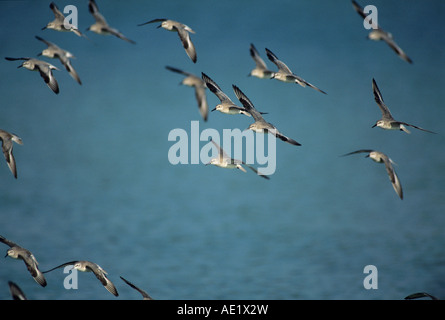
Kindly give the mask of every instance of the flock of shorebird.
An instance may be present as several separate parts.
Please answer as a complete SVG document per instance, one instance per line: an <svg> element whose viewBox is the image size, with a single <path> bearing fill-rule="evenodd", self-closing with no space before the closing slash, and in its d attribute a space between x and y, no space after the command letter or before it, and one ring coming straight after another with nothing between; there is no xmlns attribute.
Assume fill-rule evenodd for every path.
<svg viewBox="0 0 445 320"><path fill-rule="evenodd" d="M258 133L269 133L281 140L295 146L302 146L299 142L284 135L273 125L262 118L265 113L257 110L249 99L236 85L232 85L233 91L242 106L236 105L216 82L203 72L200 76L166 65L166 69L184 76L183 84L194 88L200 114L204 121L208 121L209 107L206 96L206 89L210 90L220 101L212 110L231 115L241 114L253 118L254 122L247 128ZM119 294L114 284L108 279L106 271L97 264L89 261L73 261L65 263L44 272L40 272L37 260L31 252L12 241L0 236L0 241L10 247L7 251L7 256L17 259L22 259L35 281L44 288L47 284L44 274L59 268L71 265L73 269L84 272L88 271L92 272L106 289L115 296ZM309 87L323 94L327 93L293 73L290 68L269 49L265 49L267 58L277 67L276 71L269 69L252 43L249 50L256 66L250 71L249 76L265 79L274 79L288 83L294 83L304 87ZM431 133L433 132L411 124L395 120L385 103L375 80L372 78L372 88L376 102L382 114L381 118L372 127L379 127L386 130L399 130L409 133L407 126ZM189 26L173 20L165 19L154 19L137 25L140 26L158 22L160 27L167 30L177 32L188 57L196 64L197 56L195 47L190 37L190 33L195 33ZM11 61L22 60L22 64L18 66L34 71L38 71L45 82L55 94L59 94L59 87L52 70L60 70L48 62L28 57L15 58L8 57L4 59ZM75 55L36 35L37 40L42 41L47 47L38 55L59 60L76 82L81 86L82 83L70 60ZM384 164L393 187L399 197L403 200L403 190L399 179L394 169L392 160L385 154L379 151L370 149L361 149L346 154L343 156L362 153L376 162ZM97 5L94 0L89 0L89 11L93 16L96 22L87 29L101 35L111 35L135 45L133 40L129 39L116 29L111 27L99 11ZM245 170L243 166L246 166L262 178L269 179L269 177L261 174L253 167L240 160L233 159L215 142L211 140L218 152L218 156L211 159L208 164L225 168ZM22 145L22 140L16 135L0 129L0 138L2 142L2 149L12 175L17 179L17 169L13 154L13 142ZM55 19L47 24L42 30L49 29L66 32L72 32L81 37L87 38L79 29L65 21L65 17L53 1L49 7L54 12ZM388 44L400 58L410 63L413 62L395 42L392 35L382 29L374 23L368 38L374 40L382 40ZM26 299L25 295L16 284L10 281L10 291L14 299ZM142 294L143 299L152 299L148 294L121 276L124 282ZM367 16L356 1L352 0L353 7L363 19ZM425 293L418 293L407 297L407 300L429 295Z"/></svg>

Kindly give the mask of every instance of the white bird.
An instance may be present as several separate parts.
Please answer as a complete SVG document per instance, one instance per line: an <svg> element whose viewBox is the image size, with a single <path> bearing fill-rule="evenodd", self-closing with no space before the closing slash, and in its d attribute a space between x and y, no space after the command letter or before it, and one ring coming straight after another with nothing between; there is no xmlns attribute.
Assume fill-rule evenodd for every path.
<svg viewBox="0 0 445 320"><path fill-rule="evenodd" d="M233 89L236 95L239 100L243 105L247 111L251 114L255 121L247 128L253 131L259 133L269 133L273 135L283 141L296 146L301 146L301 144L294 140L280 133L276 127L270 123L266 122L262 116L260 112L258 112L251 102L247 97L237 86L233 85Z"/></svg>
<svg viewBox="0 0 445 320"><path fill-rule="evenodd" d="M8 132L0 129L0 139L2 142L2 150L9 168L12 173L17 180L17 173L16 162L13 153L13 142L17 143L21 145L23 144L22 139L14 134Z"/></svg>
<svg viewBox="0 0 445 320"><path fill-rule="evenodd" d="M5 238L0 235L0 242L4 243L10 247L7 251L6 257L9 256L15 259L22 259L31 275L37 283L44 287L48 284L42 272L39 270L37 261L33 254L28 250L20 246L14 242Z"/></svg>
<svg viewBox="0 0 445 320"><path fill-rule="evenodd" d="M157 28L161 27L169 31L177 32L185 50L190 59L196 64L197 59L197 55L195 47L190 37L190 33L196 33L190 27L182 23L175 21L167 19L156 19L137 25L140 26L151 23L158 22L162 22Z"/></svg>
<svg viewBox="0 0 445 320"><path fill-rule="evenodd" d="M42 55L49 58L55 58L59 59L71 76L74 79L81 85L82 83L76 71L73 67L70 60L71 58L75 58L73 54L59 47L55 44L40 37L36 35L36 39L46 44L47 48L37 55Z"/></svg>
<svg viewBox="0 0 445 320"><path fill-rule="evenodd" d="M57 5L53 2L50 3L50 8L53 12L55 17L55 19L47 24L46 26L41 29L43 30L48 29L52 29L57 31L68 32L73 32L77 35L81 37L85 37L78 29L75 25L69 23L66 19L62 12L58 9Z"/></svg>
<svg viewBox="0 0 445 320"><path fill-rule="evenodd" d="M103 35L113 35L121 39L130 43L135 44L135 41L131 40L124 36L121 32L116 29L111 27L103 16L99 11L96 3L94 0L90 0L88 5L89 11L93 16L96 22L87 29L98 34Z"/></svg>
<svg viewBox="0 0 445 320"><path fill-rule="evenodd" d="M278 71L273 73L272 78L276 79L280 81L292 83L296 83L303 87L308 86L324 94L327 93L293 73L290 69L285 63L278 59L276 55L273 52L266 48L266 52L268 59L274 63L278 67Z"/></svg>
<svg viewBox="0 0 445 320"><path fill-rule="evenodd" d="M255 68L251 70L249 76L254 76L261 79L269 79L273 78L274 74L274 72L268 69L266 64L264 60L261 57L253 44L251 44L250 47L250 54L255 63Z"/></svg>
<svg viewBox="0 0 445 320"><path fill-rule="evenodd" d="M372 127L373 128L377 126L383 129L390 130L400 130L409 133L411 132L405 127L408 126L427 132L432 133L436 133L405 122L396 121L391 114L390 110L385 104L379 89L374 79L372 79L372 86L375 99L382 113L382 118L375 123Z"/></svg>
<svg viewBox="0 0 445 320"><path fill-rule="evenodd" d="M217 105L214 109L211 110L212 112L216 110L226 114L243 114L247 116L251 117L251 115L246 109L235 104L228 96L228 95L223 92L216 82L212 80L209 76L202 72L202 78L206 85L209 90L217 96L221 103Z"/></svg>
<svg viewBox="0 0 445 320"><path fill-rule="evenodd" d="M70 265L73 265L73 269L83 272L93 272L96 277L102 284L107 290L115 296L119 296L117 290L113 283L107 278L107 272L103 269L97 264L89 261L82 260L78 261L74 261L68 262L43 272L43 273L47 273L56 269Z"/></svg>
<svg viewBox="0 0 445 320"><path fill-rule="evenodd" d="M368 34L367 38L371 40L378 41L382 40L388 44L391 49L393 49L400 58L412 64L413 62L401 48L397 44L394 40L392 34L384 30L377 24L371 18L371 25L372 31ZM364 20L368 16L365 14L363 9L356 1L352 0L353 7L356 11Z"/></svg>
<svg viewBox="0 0 445 320"><path fill-rule="evenodd" d="M55 94L59 94L59 87L57 81L53 75L52 70L59 70L58 68L51 64L47 62L40 60L26 57L24 58L16 58L6 57L5 59L9 61L24 60L24 62L17 68L23 67L29 70L34 71L38 71L45 82L48 86Z"/></svg>
<svg viewBox="0 0 445 320"><path fill-rule="evenodd" d="M395 191L402 200L403 198L403 192L401 184L399 179L392 164L394 163L387 155L381 152L375 150L369 149L363 149L351 152L342 156L346 156L359 153L367 153L366 157L368 157L374 161L378 163L384 163L387 172L390 180Z"/></svg>
<svg viewBox="0 0 445 320"><path fill-rule="evenodd" d="M187 86L194 87L195 91L195 96L198 103L199 111L204 121L207 121L209 112L208 104L206 96L206 91L207 87L205 81L193 74L174 67L166 66L166 69L183 75L186 77L180 83Z"/></svg>
<svg viewBox="0 0 445 320"><path fill-rule="evenodd" d="M243 161L242 160L234 159L228 155L227 154L217 143L212 140L211 141L216 147L218 151L218 156L211 159L209 163L205 164L208 165L214 165L222 168L233 169L238 169L244 172L247 172L243 166L244 165L246 166L253 171L259 176L268 180L270 179L269 177L262 174L258 172L258 170L252 166L247 164Z"/></svg>

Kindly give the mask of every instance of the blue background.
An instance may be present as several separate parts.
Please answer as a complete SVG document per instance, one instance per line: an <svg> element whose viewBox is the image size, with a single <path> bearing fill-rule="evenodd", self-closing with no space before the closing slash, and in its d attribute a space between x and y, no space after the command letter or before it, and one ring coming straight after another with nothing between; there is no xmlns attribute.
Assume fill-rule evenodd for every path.
<svg viewBox="0 0 445 320"><path fill-rule="evenodd" d="M366 40L367 31L349 1L96 1L110 25L138 43L133 45L112 36L101 36L84 30L95 21L89 13L87 1L56 1L60 9L69 3L78 7L80 29L88 38L41 28L54 18L47 1L0 1L0 109L0 128L18 134L23 140L23 146L13 145L19 176L15 181L4 160L0 162L0 234L33 251L43 271L71 260L90 260L104 267L121 294L116 298L106 291L92 274L79 274L79 289L65 290L63 269L46 274L48 286L43 288L33 281L21 260L0 259L0 299L10 299L7 281L12 280L22 288L29 299L140 299L140 295L118 278L125 277L157 299L401 299L414 292L425 291L440 298L445 298L445 156L444 139L445 11L444 1L372 1L378 9L379 22L415 62L411 65L399 58L385 43ZM167 64L196 74L207 73L237 103L231 84L239 86L259 110L270 113L265 118L303 146L295 147L277 140L277 169L270 181L236 170L227 170L202 164L173 166L168 160L169 132L178 127L190 132L190 121L199 121L200 129L247 128L252 119L213 112L205 124L200 117L192 88L178 85L183 77L164 69ZM53 72L60 85L60 94L55 96L36 72L16 68L21 62L5 61L3 57L36 57L46 46L34 38L36 34L75 54L72 63L84 84L78 85L58 61L42 57L62 70ZM264 48L269 48L298 75L325 91L327 95L289 83L246 77L254 65L248 50L252 42L271 69L276 69L266 57ZM370 128L381 115L372 93L371 80L375 77L384 99L396 119L438 132L434 135L413 129L411 134ZM197 33L191 35L199 56L196 65L188 58L176 34L155 28L158 24L136 25L157 18L168 18L186 23ZM406 196L400 201L393 189L383 166L361 156L340 157L345 153L366 147L387 153L397 164L396 168ZM378 268L378 290L366 290L363 284L367 264ZM207 98L211 109L220 101L208 90Z"/></svg>

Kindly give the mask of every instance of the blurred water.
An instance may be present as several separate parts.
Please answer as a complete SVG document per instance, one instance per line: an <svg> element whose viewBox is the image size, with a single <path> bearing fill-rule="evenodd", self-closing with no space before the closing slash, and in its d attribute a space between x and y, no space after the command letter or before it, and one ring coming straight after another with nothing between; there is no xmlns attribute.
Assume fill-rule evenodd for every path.
<svg viewBox="0 0 445 320"><path fill-rule="evenodd" d="M72 61L84 85L79 86L56 60L43 59L62 69L54 72L60 86L60 95L53 94L36 72L15 68L21 63L2 60L0 94L2 114L0 128L16 133L25 141L23 146L14 145L19 177L15 182L5 162L0 165L0 234L33 251L43 271L70 260L91 260L101 265L120 291L119 299L140 299L139 294L118 279L121 275L145 290L155 299L400 299L414 292L425 291L444 298L445 152L442 125L444 118L444 22L445 4L441 1L373 1L379 10L379 21L414 61L413 66L398 58L387 45L365 40L367 33L349 1L192 1L97 1L100 10L110 24L138 43L133 45L116 38L87 33L88 39L41 28L54 18L46 1L0 1L0 57L35 57L46 46L34 38L35 34L54 42L78 57ZM166 64L197 74L205 71L236 102L231 85L236 84L280 131L303 144L299 148L277 141L277 169L269 182L250 173L202 165L172 165L168 162L169 132L177 127L190 132L190 121L200 121L200 129L247 128L252 119L212 112L207 123L201 121L192 88L178 85L183 77L165 69ZM65 290L62 269L47 274L48 287L42 289L30 276L22 262L8 258L0 261L0 299L10 299L6 281L15 281L31 299L114 299L91 274L79 274L79 290ZM267 47L299 75L328 93L323 95L311 89L275 81L246 77L254 65L248 53L252 42L272 69L263 49ZM371 78L375 78L395 118L440 133L436 135L414 130L410 135L370 128L381 117L371 90ZM186 23L197 32L191 36L199 55L196 65L186 55L177 36L151 24L139 28L135 25L156 18L169 18ZM388 154L397 164L396 169L404 189L405 199L400 201L392 188L383 166L358 155L343 158L339 155L361 148L375 148ZM79 27L82 32L93 22L85 1L56 2L60 9L71 3L79 9ZM363 286L365 265L378 267L378 290L366 290ZM208 91L208 104L213 108L219 100Z"/></svg>

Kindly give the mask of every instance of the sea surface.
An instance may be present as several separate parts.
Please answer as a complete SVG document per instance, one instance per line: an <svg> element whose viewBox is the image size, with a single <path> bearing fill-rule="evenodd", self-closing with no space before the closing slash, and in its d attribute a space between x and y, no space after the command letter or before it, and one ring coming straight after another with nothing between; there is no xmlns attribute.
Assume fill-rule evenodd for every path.
<svg viewBox="0 0 445 320"><path fill-rule="evenodd" d="M160 300L204 299L339 300L399 300L414 292L426 292L445 299L445 36L445 1L358 1L362 6L373 4L378 10L378 20L413 61L413 65L401 60L387 44L366 39L368 32L349 0L273 1L109 1L97 0L98 7L109 23L137 44L85 31L94 21L84 0L55 1L60 9L72 4L77 8L79 28L88 38L41 28L54 18L47 1L0 1L0 128L14 133L23 139L23 145L13 144L19 179L15 180L3 158L0 162L0 234L33 252L42 271L73 260L90 260L104 268L120 293L117 298L105 290L92 273L78 273L77 289L65 289L66 275L61 268L45 274L48 284L44 289L33 280L22 261L0 258L0 299L10 300L8 280L18 284L30 300L98 299L141 299L141 295L119 279L120 275ZM198 124L200 133L207 129L247 129L253 118L211 111L207 123L200 117L193 88L180 85L183 77L164 68L169 65L200 76L202 71L212 78L234 102L239 103L231 87L235 83L283 134L303 144L295 146L276 140L276 171L266 181L253 173L191 163L192 149L188 149L189 164L171 164L168 154L177 141L168 141L169 133L176 129L187 133L188 145L198 144L200 150L209 142L192 140L192 125ZM4 57L35 57L47 46L35 38L36 34L75 54L72 64L82 80L82 86L75 82L57 59L38 57L61 69L53 71L61 91L54 95L38 74L20 67L21 61L6 61ZM267 47L294 72L328 94L290 83L247 77L254 64L248 52L252 42L270 69L277 69L265 56ZM373 77L394 117L437 133L433 134L411 128L411 134L371 127L382 116L371 91ZM156 18L167 18L185 23L197 33L190 35L199 57L195 65L187 56L177 35L153 24L137 25ZM383 164L373 162L363 154L341 156L357 149L375 149L386 153L393 161L404 191L403 201L394 192ZM207 101L212 110L220 101L207 89ZM366 266L375 266L375 272L364 273Z"/></svg>

